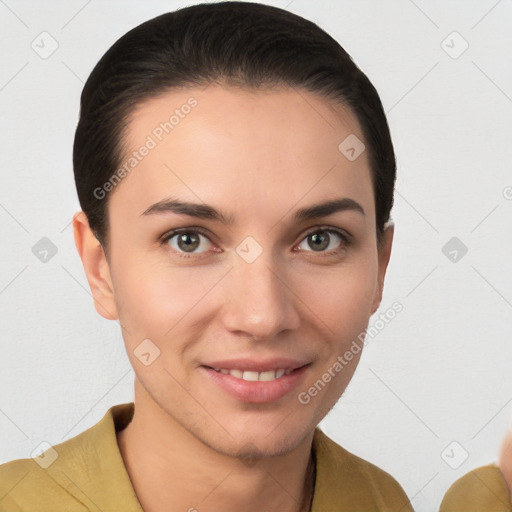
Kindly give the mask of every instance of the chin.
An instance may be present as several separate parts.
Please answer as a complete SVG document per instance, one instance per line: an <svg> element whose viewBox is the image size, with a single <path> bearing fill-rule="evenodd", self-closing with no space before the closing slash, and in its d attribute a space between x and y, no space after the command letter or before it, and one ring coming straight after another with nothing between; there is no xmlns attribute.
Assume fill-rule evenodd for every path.
<svg viewBox="0 0 512 512"><path fill-rule="evenodd" d="M231 436L224 436L220 439L211 439L205 442L217 451L230 456L253 461L263 458L274 457L284 455L294 450L314 429L315 425L310 427L307 421L300 422L296 418L291 425L281 419L264 425L255 422L250 426L245 426L237 430L230 428Z"/></svg>

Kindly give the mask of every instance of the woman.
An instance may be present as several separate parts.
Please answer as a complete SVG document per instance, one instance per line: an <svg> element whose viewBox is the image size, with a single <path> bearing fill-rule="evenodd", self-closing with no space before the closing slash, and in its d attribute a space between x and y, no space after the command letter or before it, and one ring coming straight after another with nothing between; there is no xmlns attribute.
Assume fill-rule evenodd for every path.
<svg viewBox="0 0 512 512"><path fill-rule="evenodd" d="M337 445L317 427L345 390L359 362L369 318L379 307L393 240L393 225L390 220L396 171L394 153L386 119L377 91L338 43L316 25L284 10L256 3L224 2L188 7L145 22L120 38L99 61L84 87L74 145L74 176L82 210L73 216L74 237L99 315L120 322L127 352L135 373L135 403L114 405L97 425L32 459L15 460L0 467L0 510L118 510L135 511L180 510L383 511L412 510L405 492L389 474Z"/></svg>

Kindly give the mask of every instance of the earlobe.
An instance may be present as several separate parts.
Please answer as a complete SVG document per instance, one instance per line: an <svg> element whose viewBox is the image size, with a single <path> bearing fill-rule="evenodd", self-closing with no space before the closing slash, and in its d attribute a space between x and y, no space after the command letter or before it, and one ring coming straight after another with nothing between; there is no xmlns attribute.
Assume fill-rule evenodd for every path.
<svg viewBox="0 0 512 512"><path fill-rule="evenodd" d="M373 304L372 309L372 315L376 312L382 300L385 276L390 258L394 233L394 222L390 220L385 226L384 233L383 231L382 245L378 253L378 282Z"/></svg>
<svg viewBox="0 0 512 512"><path fill-rule="evenodd" d="M83 211L79 211L73 215L73 228L75 244L81 259L91 291L93 297L95 309L100 315L109 320L114 320L118 319L118 314L110 272L109 265L104 252L103 248L90 228L87 217Z"/></svg>

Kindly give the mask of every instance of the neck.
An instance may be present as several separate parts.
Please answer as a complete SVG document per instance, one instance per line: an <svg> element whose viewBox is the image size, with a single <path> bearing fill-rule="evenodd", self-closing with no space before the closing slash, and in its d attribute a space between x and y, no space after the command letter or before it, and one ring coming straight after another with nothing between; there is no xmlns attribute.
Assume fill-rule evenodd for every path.
<svg viewBox="0 0 512 512"><path fill-rule="evenodd" d="M117 434L119 449L139 501L145 512L161 512L165 510L176 510L205 512L222 510L226 512L259 512L263 510L279 510L283 512L309 512L314 491L314 457L311 449L313 432L289 453L255 461L244 461L212 449L174 420L136 387L134 416L129 425Z"/></svg>

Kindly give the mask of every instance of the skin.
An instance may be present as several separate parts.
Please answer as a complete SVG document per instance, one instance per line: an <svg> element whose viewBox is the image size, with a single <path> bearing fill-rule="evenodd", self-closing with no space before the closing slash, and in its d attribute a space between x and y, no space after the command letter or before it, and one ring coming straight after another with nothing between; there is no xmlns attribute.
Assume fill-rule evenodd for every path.
<svg viewBox="0 0 512 512"><path fill-rule="evenodd" d="M233 511L275 510L296 512L309 505L307 470L315 427L339 399L356 369L360 352L305 406L296 397L318 380L368 325L369 319L379 306L393 239L393 225L387 227L381 252L377 248L374 199L367 151L351 162L337 148L350 133L364 140L358 121L350 111L315 94L286 87L254 91L212 84L205 89L177 89L138 105L130 120L126 141L127 153L141 146L155 127L193 96L199 103L116 187L109 198L110 262L93 234L82 211L74 215L74 237L99 314L108 319L119 319L135 378L134 390L135 412L132 422L118 434L119 449L145 512L168 510ZM260 404L238 401L207 379L199 366L207 361L240 357L289 357L310 362L300 388L273 402ZM170 213L140 216L151 205L170 196L185 201L209 204L234 218L234 225ZM292 221L293 213L300 208L346 196L362 205L365 215L349 210L302 222ZM161 245L158 238L171 229L201 227L208 232L192 257L177 245L177 237ZM332 233L328 246L316 252L310 238L323 225L352 234L350 245ZM149 367L140 363L133 350L148 337L162 351ZM249 265L235 249L249 235L264 249L260 256ZM243 457L252 457L252 464L243 464Z"/></svg>
<svg viewBox="0 0 512 512"><path fill-rule="evenodd" d="M502 443L498 460L498 465L508 486L509 492L512 490L512 427L510 427L507 432L502 442Z"/></svg>

